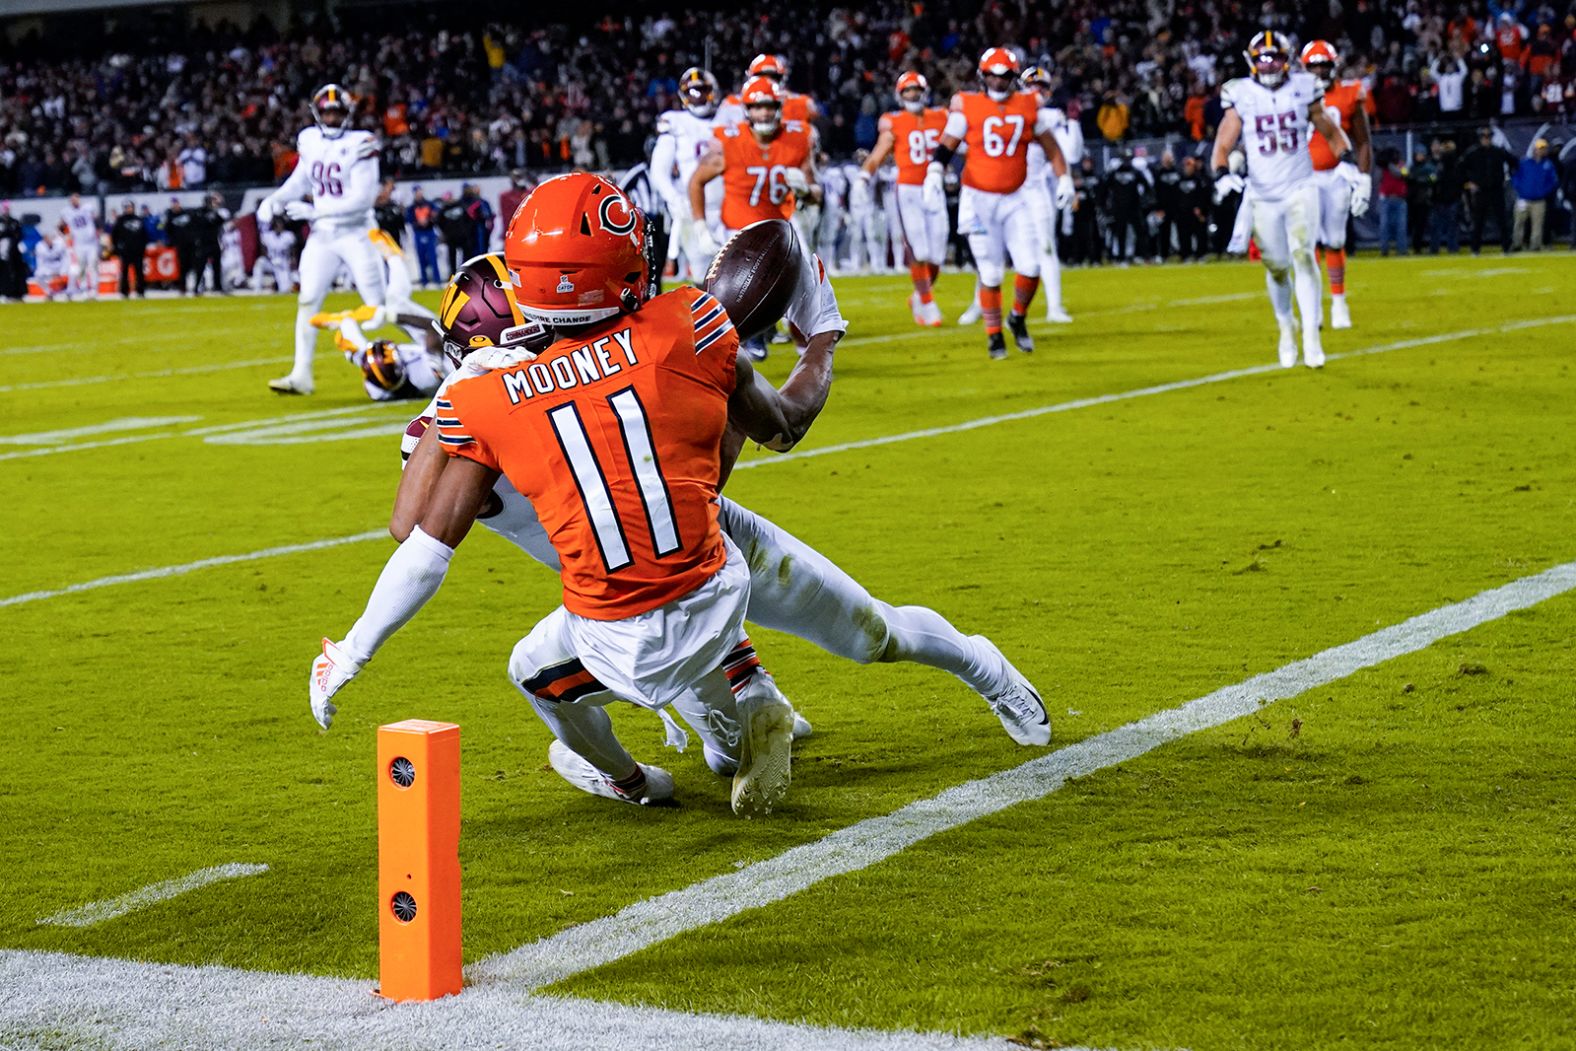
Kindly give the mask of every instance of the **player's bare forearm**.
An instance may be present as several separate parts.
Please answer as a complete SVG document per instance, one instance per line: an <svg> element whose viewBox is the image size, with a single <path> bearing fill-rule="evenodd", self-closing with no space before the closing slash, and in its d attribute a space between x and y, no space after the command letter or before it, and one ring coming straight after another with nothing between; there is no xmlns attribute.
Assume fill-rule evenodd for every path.
<svg viewBox="0 0 1576 1051"><path fill-rule="evenodd" d="M464 457L448 457L443 465L419 524L424 533L451 548L456 548L464 538L487 502L488 497L499 476L497 471Z"/></svg>
<svg viewBox="0 0 1576 1051"><path fill-rule="evenodd" d="M844 334L834 329L812 337L803 354L781 388L775 389L755 371L747 356L740 354L737 365L735 393L730 400L730 419L749 439L779 452L789 451L802 439L825 404L832 383L834 347Z"/></svg>
<svg viewBox="0 0 1576 1051"><path fill-rule="evenodd" d="M1359 169L1366 174L1372 171L1372 141L1368 116L1362 106L1358 105L1354 112L1350 137Z"/></svg>
<svg viewBox="0 0 1576 1051"><path fill-rule="evenodd" d="M692 217L699 219L706 215L704 191L705 186L722 172L722 159L715 155L708 155L698 165L690 180L688 191Z"/></svg>
<svg viewBox="0 0 1576 1051"><path fill-rule="evenodd" d="M422 518L448 458L437 441L436 428L429 426L413 451L400 478L388 531L398 541L403 542Z"/></svg>
<svg viewBox="0 0 1576 1051"><path fill-rule="evenodd" d="M720 446L720 467L718 483L718 491L722 490L726 484L747 440L745 433L730 420L725 429Z"/></svg>
<svg viewBox="0 0 1576 1051"><path fill-rule="evenodd" d="M1338 158L1344 156L1351 148L1350 141L1340 127L1332 121L1322 105L1317 103L1309 110L1309 120L1325 138L1333 154Z"/></svg>
<svg viewBox="0 0 1576 1051"><path fill-rule="evenodd" d="M1237 142L1241 132L1241 119L1234 109L1228 109L1223 116L1214 143L1211 156L1211 171L1217 170L1227 165L1230 152Z"/></svg>
<svg viewBox="0 0 1576 1051"><path fill-rule="evenodd" d="M861 170L870 175L874 175L880 165L891 151L894 143L894 138L891 132L883 130L878 137L877 142L862 165Z"/></svg>
<svg viewBox="0 0 1576 1051"><path fill-rule="evenodd" d="M1056 139L1052 133L1046 131L1037 134L1036 139L1042 148L1055 176L1059 178L1067 174L1068 170L1065 158Z"/></svg>

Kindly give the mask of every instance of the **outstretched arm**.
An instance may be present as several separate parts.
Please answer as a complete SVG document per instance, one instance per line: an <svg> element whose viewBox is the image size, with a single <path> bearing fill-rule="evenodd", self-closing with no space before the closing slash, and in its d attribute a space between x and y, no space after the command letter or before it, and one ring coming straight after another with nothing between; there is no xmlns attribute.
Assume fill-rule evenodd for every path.
<svg viewBox="0 0 1576 1051"><path fill-rule="evenodd" d="M801 440L824 405L831 386L833 351L844 332L834 330L813 336L782 388L776 389L755 371L747 355L741 352L736 361L736 386L729 403L729 420L748 438L777 452L787 452Z"/></svg>

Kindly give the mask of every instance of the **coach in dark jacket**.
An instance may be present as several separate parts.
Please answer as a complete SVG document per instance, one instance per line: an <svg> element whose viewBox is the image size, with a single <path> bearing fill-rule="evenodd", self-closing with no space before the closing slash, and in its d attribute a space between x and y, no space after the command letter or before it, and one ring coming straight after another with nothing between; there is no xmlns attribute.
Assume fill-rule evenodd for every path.
<svg viewBox="0 0 1576 1051"><path fill-rule="evenodd" d="M22 254L23 226L11 213L9 202L0 202L0 299L22 299L26 296L27 270L25 260Z"/></svg>
<svg viewBox="0 0 1576 1051"><path fill-rule="evenodd" d="M448 250L448 271L450 275L457 272L462 262L471 257L476 235L474 222L469 212L471 202L468 197L450 197L441 204L438 216L438 226L441 237Z"/></svg>
<svg viewBox="0 0 1576 1051"><path fill-rule="evenodd" d="M1462 177L1468 194L1471 218L1471 246L1474 256L1480 252L1486 220L1491 214L1495 217L1503 251L1508 254L1511 248L1511 233L1506 204L1506 183L1507 169L1514 170L1517 164L1516 158L1493 141L1492 129L1486 127L1479 130L1479 143L1465 152L1461 160Z"/></svg>
<svg viewBox="0 0 1576 1051"><path fill-rule="evenodd" d="M223 207L223 198L216 193L205 199L202 209L198 210L197 239L197 289L199 295L204 285L205 270L212 277L211 290L224 293L221 258L223 229L230 217L228 210Z"/></svg>
<svg viewBox="0 0 1576 1051"><path fill-rule="evenodd" d="M194 272L197 256L200 218L195 212L186 210L178 198L172 200L171 207L165 214L162 225L166 239L176 252L179 270L179 288L182 295L186 294L189 278L195 287L200 282L200 276Z"/></svg>
<svg viewBox="0 0 1576 1051"><path fill-rule="evenodd" d="M133 278L139 296L144 296L146 279L143 270L143 264L148 242L147 230L142 217L138 215L133 201L127 199L124 203L122 213L116 218L111 228L111 240L114 253L121 262L119 287L122 297L129 297Z"/></svg>

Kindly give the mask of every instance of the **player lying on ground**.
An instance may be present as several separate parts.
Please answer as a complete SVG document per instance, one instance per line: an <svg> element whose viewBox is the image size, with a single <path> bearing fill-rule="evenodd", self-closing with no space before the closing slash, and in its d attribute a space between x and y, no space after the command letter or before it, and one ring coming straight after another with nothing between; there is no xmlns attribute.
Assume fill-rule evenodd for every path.
<svg viewBox="0 0 1576 1051"><path fill-rule="evenodd" d="M779 450L793 447L819 412L830 386L832 350L841 332L812 340L781 393L756 376L721 305L708 294L687 287L650 300L644 218L612 182L579 172L543 182L523 201L508 230L506 262L524 316L551 327L556 340L538 355L503 369L457 379L436 402L434 423L445 460L417 526L389 559L364 613L341 645L326 641L313 667L310 693L314 714L325 727L333 716L332 696L440 587L455 548L485 508L502 474L533 503L562 566L564 602L515 647L510 678L529 696L563 702L594 689L658 711L691 689L703 697L734 695L741 728L732 803L736 812L767 811L785 793L790 778L792 711L756 661L742 627L750 579L743 555L716 526L722 437L730 421L755 440ZM620 795L648 802L672 797L671 777L636 762L614 736L605 710L568 704L559 708L557 732L606 776Z"/></svg>
<svg viewBox="0 0 1576 1051"><path fill-rule="evenodd" d="M421 314L387 313L369 304L355 309L314 315L310 321L315 328L334 330L336 347L361 371L368 396L376 401L384 401L431 397L452 368L442 354L441 341L430 312L424 310ZM377 318L381 314L413 335L417 342L399 343L386 339L370 340L360 326Z"/></svg>

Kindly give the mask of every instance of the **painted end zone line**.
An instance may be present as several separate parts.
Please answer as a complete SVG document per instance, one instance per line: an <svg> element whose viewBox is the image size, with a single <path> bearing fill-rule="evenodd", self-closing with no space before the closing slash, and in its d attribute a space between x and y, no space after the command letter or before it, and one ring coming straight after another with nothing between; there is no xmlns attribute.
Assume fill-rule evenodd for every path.
<svg viewBox="0 0 1576 1051"><path fill-rule="evenodd" d="M105 901L95 902L48 916L37 921L41 925L80 927L93 926L217 882L261 874L268 871L268 864L229 863L199 870L182 877L156 883Z"/></svg>
<svg viewBox="0 0 1576 1051"><path fill-rule="evenodd" d="M925 839L988 816L1019 803L1045 797L1070 780L1133 759L1180 737L1227 723L1275 701L1290 698L1533 605L1576 588L1576 562L1569 562L1424 614L1051 753L994 775L960 785L880 817L868 819L778 856L630 906L610 917L593 921L473 965L468 978L479 986L535 989L625 957L676 936L783 899L831 877L870 867Z"/></svg>
<svg viewBox="0 0 1576 1051"><path fill-rule="evenodd" d="M341 537L324 539L305 543L275 547L241 554L219 556L178 565L159 567L127 574L105 577L52 590L32 592L0 599L0 607L14 606L115 585L177 576L203 569L316 550L365 541L388 535L386 528Z"/></svg>

